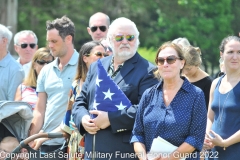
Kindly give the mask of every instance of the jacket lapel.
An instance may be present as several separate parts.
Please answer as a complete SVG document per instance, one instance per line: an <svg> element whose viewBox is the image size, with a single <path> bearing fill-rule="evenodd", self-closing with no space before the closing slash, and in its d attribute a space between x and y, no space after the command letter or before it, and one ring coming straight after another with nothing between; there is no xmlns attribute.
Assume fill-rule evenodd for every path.
<svg viewBox="0 0 240 160"><path fill-rule="evenodd" d="M137 52L132 58L126 61L125 61L123 66L120 70L120 72L115 76L117 77L113 78L114 82L117 84L119 84L123 78L129 74L130 74L131 70L133 70L135 66L134 63L136 63L139 57L139 55Z"/></svg>

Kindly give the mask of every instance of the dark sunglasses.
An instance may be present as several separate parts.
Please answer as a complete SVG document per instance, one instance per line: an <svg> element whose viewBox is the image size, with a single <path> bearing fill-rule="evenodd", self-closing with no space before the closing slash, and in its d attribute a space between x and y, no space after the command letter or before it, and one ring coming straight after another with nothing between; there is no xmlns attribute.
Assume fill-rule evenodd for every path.
<svg viewBox="0 0 240 160"><path fill-rule="evenodd" d="M112 49L108 46L109 47L104 47L106 52L108 52L106 51L112 52Z"/></svg>
<svg viewBox="0 0 240 160"><path fill-rule="evenodd" d="M53 61L48 61L38 60L36 61L39 65L43 65L51 63Z"/></svg>
<svg viewBox="0 0 240 160"><path fill-rule="evenodd" d="M124 35L116 35L115 38L116 41L119 42L123 41L124 37ZM133 35L126 35L125 38L130 42L134 40L135 36Z"/></svg>
<svg viewBox="0 0 240 160"><path fill-rule="evenodd" d="M157 63L155 64L162 65L163 65L165 61L165 59L167 63L170 64L176 63L174 62L178 59L182 60L180 59L182 58L177 57L172 55L173 56L169 56L165 58L161 57L157 57L155 61Z"/></svg>
<svg viewBox="0 0 240 160"><path fill-rule="evenodd" d="M104 55L104 57L108 55L105 53L100 52L97 52L93 54L96 55L98 57L103 57ZM85 56L89 57L90 55L91 54L86 54Z"/></svg>
<svg viewBox="0 0 240 160"><path fill-rule="evenodd" d="M103 32L104 32L108 29L107 28L106 26L92 26L94 27L90 27L91 31L93 32L97 31L97 27L98 28Z"/></svg>
<svg viewBox="0 0 240 160"><path fill-rule="evenodd" d="M33 43L29 44L23 43L23 44L17 46L21 46L22 50L23 49L27 48L28 44L30 47L30 48L34 49L36 45L36 44Z"/></svg>

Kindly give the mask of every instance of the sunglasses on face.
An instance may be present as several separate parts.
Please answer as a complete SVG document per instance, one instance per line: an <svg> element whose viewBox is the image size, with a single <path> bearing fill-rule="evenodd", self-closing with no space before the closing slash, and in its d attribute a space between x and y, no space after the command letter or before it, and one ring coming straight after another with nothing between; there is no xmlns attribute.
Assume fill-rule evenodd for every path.
<svg viewBox="0 0 240 160"><path fill-rule="evenodd" d="M155 59L156 64L161 65L163 65L165 61L169 64L171 64L176 63L174 62L178 59L182 59L181 58L174 56L169 56L165 58L161 57L157 57L156 61Z"/></svg>
<svg viewBox="0 0 240 160"><path fill-rule="evenodd" d="M96 52L96 53L93 54L97 56L97 57L101 57L100 58L104 56L105 57L108 55L105 53L100 52ZM91 55L89 54L85 55L85 56L89 57Z"/></svg>
<svg viewBox="0 0 240 160"><path fill-rule="evenodd" d="M119 42L123 41L124 37L124 35L117 35L116 37L115 35L115 39L118 43ZM126 35L125 38L128 39L126 40L130 42L134 40L135 36L133 35Z"/></svg>
<svg viewBox="0 0 240 160"><path fill-rule="evenodd" d="M104 32L108 29L107 28L106 26L92 26L94 27L90 27L90 30L93 32L97 31L98 27L102 32Z"/></svg>
<svg viewBox="0 0 240 160"><path fill-rule="evenodd" d="M109 52L107 51L112 52L112 49L108 46L109 47L104 47L106 52Z"/></svg>
<svg viewBox="0 0 240 160"><path fill-rule="evenodd" d="M28 44L30 47L30 48L34 49L36 45L36 44L33 43L29 44L23 43L23 44L17 46L21 46L22 50L23 49L27 48Z"/></svg>
<svg viewBox="0 0 240 160"><path fill-rule="evenodd" d="M51 63L53 61L48 61L40 60L35 61L40 65L43 65Z"/></svg>

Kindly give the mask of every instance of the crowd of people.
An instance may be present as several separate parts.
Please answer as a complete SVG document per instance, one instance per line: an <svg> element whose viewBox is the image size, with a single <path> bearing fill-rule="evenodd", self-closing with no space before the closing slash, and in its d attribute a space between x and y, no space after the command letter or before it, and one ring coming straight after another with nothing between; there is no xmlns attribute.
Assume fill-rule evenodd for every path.
<svg viewBox="0 0 240 160"><path fill-rule="evenodd" d="M33 117L29 130L28 137L38 133L61 132L69 133L69 138L40 138L29 143L30 147L45 154L53 152L57 155L61 153L73 153L67 159L71 160L90 159L135 159L148 160L151 153L155 160L204 159L227 160L225 159L237 160L240 155L240 120L239 116L240 111L238 99L240 95L240 38L236 36L228 36L223 39L220 45L220 65L221 73L214 80L202 69L201 48L191 45L187 38L179 38L163 43L156 53L155 64L150 63L137 52L140 43L139 32L135 23L128 18L120 17L110 22L109 16L99 11L90 17L87 30L93 41L86 42L77 53L74 47L75 31L75 24L66 16L52 20L46 21L46 37L47 45L39 47L37 35L31 30L23 30L14 35L14 47L20 58L16 60L12 57L8 49L12 36L11 31L0 23L0 101L22 101L31 104ZM96 91L103 80L98 78L98 66L100 62L110 78L124 94L132 105L126 108L121 101L117 111L109 111L97 109L99 104L96 100ZM19 143L12 133L8 131L7 127L0 122L0 149L1 155L11 152ZM154 140L159 137L177 148L166 153L160 151L154 154L151 149ZM103 93L103 99L111 100L119 97L109 88ZM63 160L67 158L55 156L49 159ZM68 147L62 147L67 141Z"/></svg>

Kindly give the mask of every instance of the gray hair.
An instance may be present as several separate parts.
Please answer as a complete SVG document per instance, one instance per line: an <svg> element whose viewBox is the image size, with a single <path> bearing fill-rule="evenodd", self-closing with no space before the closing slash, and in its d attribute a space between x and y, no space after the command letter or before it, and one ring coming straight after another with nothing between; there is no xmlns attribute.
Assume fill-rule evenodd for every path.
<svg viewBox="0 0 240 160"><path fill-rule="evenodd" d="M36 35L33 31L29 30L25 30L21 31L15 34L14 39L14 44L18 44L19 42L19 37L22 35L32 35L34 37L36 45L37 43L38 45L38 39Z"/></svg>
<svg viewBox="0 0 240 160"><path fill-rule="evenodd" d="M191 46L187 38L183 37L184 38L181 37L176 39L175 39L171 42L178 45L183 48L186 47L187 47Z"/></svg>
<svg viewBox="0 0 240 160"><path fill-rule="evenodd" d="M113 36L116 29L117 28L119 27L117 26L127 25L131 25L133 28L135 32L135 35L134 35L137 40L137 47L140 44L139 37L140 34L134 22L129 19L128 19L124 17L120 17L120 18L115 19L111 24L109 27L109 29L107 35L107 39L110 40Z"/></svg>
<svg viewBox="0 0 240 160"><path fill-rule="evenodd" d="M3 37L8 39L8 40L7 49L9 45L12 38L12 32L5 26L1 24L0 25L0 34L1 38L0 36L1 39Z"/></svg>

